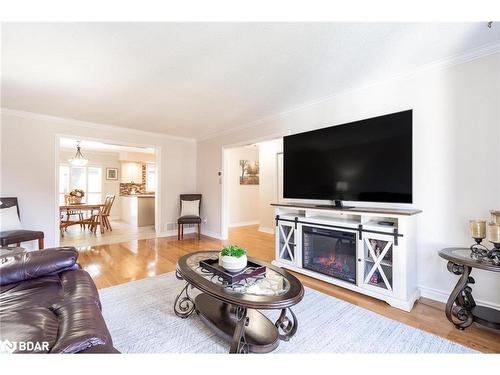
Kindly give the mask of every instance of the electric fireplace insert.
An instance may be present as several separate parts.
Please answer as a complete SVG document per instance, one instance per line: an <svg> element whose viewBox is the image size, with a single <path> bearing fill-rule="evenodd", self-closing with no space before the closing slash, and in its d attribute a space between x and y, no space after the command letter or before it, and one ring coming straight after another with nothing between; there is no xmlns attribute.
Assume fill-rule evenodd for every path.
<svg viewBox="0 0 500 375"><path fill-rule="evenodd" d="M346 281L351 283L356 284L356 234L351 232L342 231L306 226L302 226L303 244L303 263L301 267Z"/></svg>

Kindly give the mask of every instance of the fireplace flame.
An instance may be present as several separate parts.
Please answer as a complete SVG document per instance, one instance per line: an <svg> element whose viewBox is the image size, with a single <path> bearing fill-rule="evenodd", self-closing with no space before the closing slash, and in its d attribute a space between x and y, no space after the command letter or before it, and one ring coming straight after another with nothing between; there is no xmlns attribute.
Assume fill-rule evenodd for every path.
<svg viewBox="0 0 500 375"><path fill-rule="evenodd" d="M321 263L326 266L329 267L335 264L336 263L336 259L335 255L332 255L328 257L321 257L320 260Z"/></svg>

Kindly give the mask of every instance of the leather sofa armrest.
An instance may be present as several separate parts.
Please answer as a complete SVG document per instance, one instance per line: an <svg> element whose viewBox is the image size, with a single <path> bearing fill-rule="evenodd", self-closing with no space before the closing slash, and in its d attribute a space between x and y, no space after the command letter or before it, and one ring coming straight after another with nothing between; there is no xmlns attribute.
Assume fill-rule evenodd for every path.
<svg viewBox="0 0 500 375"><path fill-rule="evenodd" d="M43 276L60 272L75 267L78 256L77 250L73 247L60 247L58 248L44 249L44 250L6 254L0 257L0 285L4 285L16 282L37 278Z"/></svg>

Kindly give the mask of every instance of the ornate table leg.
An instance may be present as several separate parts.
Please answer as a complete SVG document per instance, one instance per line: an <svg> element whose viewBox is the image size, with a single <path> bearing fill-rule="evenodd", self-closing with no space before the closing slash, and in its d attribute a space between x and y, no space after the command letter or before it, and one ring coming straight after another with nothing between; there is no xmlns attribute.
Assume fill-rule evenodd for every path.
<svg viewBox="0 0 500 375"><path fill-rule="evenodd" d="M249 347L245 337L245 327L249 324L249 319L247 315L247 309L239 306L231 307L232 311L231 311L233 319L237 320L237 321L230 349L230 353L235 354L249 354Z"/></svg>
<svg viewBox="0 0 500 375"><path fill-rule="evenodd" d="M189 287L193 288L187 281L186 283L179 293L175 299L174 304L174 311L176 315L184 319L190 316L194 312L195 308L195 304L193 299L189 295L188 291ZM176 279L183 280L182 276L176 272Z"/></svg>
<svg viewBox="0 0 500 375"><path fill-rule="evenodd" d="M295 334L297 330L298 326L298 322L296 316L290 308L285 308L287 309L282 309L281 313L275 324L278 330L279 338L284 341L289 341ZM292 321L287 315L287 311L289 311L291 315Z"/></svg>
<svg viewBox="0 0 500 375"><path fill-rule="evenodd" d="M459 265L449 261L447 265L448 271L456 275L461 275L461 276L457 284L453 290L447 302L445 312L446 312L446 316L450 322L454 324L456 328L463 330L471 325L474 319L470 310L475 306L475 302L472 296L471 291L472 291L468 284L472 284L476 281L470 276L471 271L471 267L462 265Z"/></svg>

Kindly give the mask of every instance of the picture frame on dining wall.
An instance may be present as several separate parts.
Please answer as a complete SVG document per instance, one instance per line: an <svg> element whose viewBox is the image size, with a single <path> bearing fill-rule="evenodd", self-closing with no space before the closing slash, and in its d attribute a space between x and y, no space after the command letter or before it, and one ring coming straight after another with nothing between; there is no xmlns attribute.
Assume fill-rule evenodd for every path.
<svg viewBox="0 0 500 375"><path fill-rule="evenodd" d="M106 168L106 180L118 180L118 168Z"/></svg>

